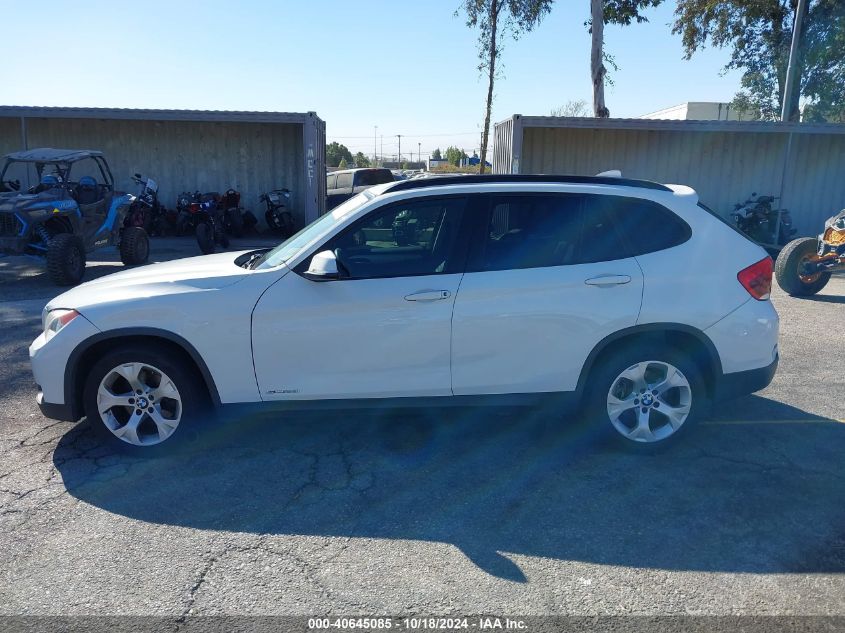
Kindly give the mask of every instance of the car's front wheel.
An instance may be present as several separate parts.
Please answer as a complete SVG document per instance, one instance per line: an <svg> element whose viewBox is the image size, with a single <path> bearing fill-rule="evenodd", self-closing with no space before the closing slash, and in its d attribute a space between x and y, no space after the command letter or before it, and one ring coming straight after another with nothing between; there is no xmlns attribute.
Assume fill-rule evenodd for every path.
<svg viewBox="0 0 845 633"><path fill-rule="evenodd" d="M661 448L675 441L692 427L707 408L706 387L700 370L687 356L673 349L661 350L657 347L638 346L620 352L604 360L591 374L587 410L595 417L604 436L626 449L645 451Z"/></svg>
<svg viewBox="0 0 845 633"><path fill-rule="evenodd" d="M131 346L105 354L91 369L84 388L84 406L87 420L96 434L115 449L142 454L151 454L175 447L191 435L185 427L192 427L193 435L207 413L207 401L200 379L190 367L171 354L153 347Z"/></svg>

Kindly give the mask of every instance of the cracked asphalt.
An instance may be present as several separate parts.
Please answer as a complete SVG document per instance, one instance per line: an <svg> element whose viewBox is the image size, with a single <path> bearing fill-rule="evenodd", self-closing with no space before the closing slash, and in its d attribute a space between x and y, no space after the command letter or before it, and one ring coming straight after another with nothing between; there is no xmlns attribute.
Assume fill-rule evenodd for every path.
<svg viewBox="0 0 845 633"><path fill-rule="evenodd" d="M35 405L26 347L38 333L41 307L56 293L30 259L0 259L0 614L166 615L462 614L577 615L644 614L845 615L845 388L841 344L845 315L845 278L836 278L816 299L796 300L776 290L774 300L782 319L782 363L774 383L764 392L717 406L715 415L670 451L650 456L624 454L596 446L574 415L562 420L548 412L489 408L434 411L331 412L229 419L212 427L181 454L146 460L108 453L81 424L46 421ZM192 252L190 241L155 240L152 259L163 260ZM89 277L118 269L106 250L89 268Z"/></svg>

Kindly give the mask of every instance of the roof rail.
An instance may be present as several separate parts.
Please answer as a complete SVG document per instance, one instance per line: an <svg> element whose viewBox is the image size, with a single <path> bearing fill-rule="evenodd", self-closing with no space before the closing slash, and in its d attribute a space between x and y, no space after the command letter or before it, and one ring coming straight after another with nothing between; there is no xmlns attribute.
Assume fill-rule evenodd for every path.
<svg viewBox="0 0 845 633"><path fill-rule="evenodd" d="M651 181L603 176L551 175L532 174L528 175L506 174L491 174L489 175L454 175L439 177L423 178L400 181L386 189L384 193L412 189L450 185L508 183L549 183L592 184L623 186L671 192L671 189L662 184Z"/></svg>

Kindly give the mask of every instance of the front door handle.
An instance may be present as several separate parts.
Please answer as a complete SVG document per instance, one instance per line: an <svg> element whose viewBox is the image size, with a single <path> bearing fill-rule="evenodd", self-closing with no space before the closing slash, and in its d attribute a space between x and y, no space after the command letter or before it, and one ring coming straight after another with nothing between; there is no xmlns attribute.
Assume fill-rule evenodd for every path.
<svg viewBox="0 0 845 633"><path fill-rule="evenodd" d="M627 275L602 275L585 280L585 284L594 286L605 287L627 284L633 279Z"/></svg>
<svg viewBox="0 0 845 633"><path fill-rule="evenodd" d="M442 300L449 298L451 294L448 290L424 290L426 291L421 291L410 294L403 298L407 301L417 301L426 302Z"/></svg>

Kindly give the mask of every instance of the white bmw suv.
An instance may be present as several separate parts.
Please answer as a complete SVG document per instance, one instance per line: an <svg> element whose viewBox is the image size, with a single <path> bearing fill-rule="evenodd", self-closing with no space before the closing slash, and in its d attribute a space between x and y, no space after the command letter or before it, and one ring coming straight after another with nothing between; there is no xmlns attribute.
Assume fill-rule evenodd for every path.
<svg viewBox="0 0 845 633"><path fill-rule="evenodd" d="M406 181L379 185L352 198L273 249L205 256L151 265L91 281L53 299L43 311L43 332L29 347L39 404L45 416L63 420L86 418L100 434L118 446L145 453L158 445L173 446L188 426L198 430L210 408L249 403L286 408L319 405L429 406L456 402L567 406L578 403L582 416L625 445L636 448L663 445L675 439L720 400L761 389L770 383L778 364L778 317L769 299L773 263L765 252L703 206L692 188L612 177L516 176L469 176Z"/></svg>

